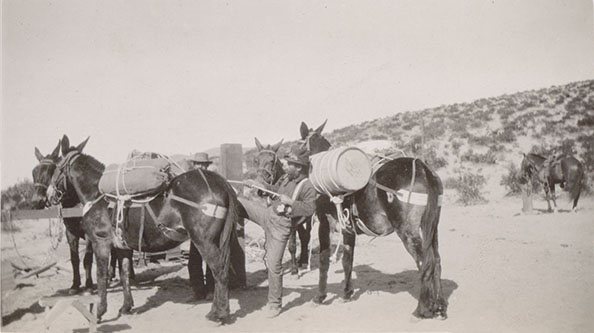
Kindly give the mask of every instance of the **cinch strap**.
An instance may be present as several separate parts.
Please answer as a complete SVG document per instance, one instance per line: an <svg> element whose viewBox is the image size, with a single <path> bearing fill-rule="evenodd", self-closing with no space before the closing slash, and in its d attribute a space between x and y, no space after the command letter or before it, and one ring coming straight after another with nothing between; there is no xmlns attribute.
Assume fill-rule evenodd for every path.
<svg viewBox="0 0 594 333"><path fill-rule="evenodd" d="M206 203L200 204L194 202L183 198L176 195L170 192L170 198L177 201L201 210L205 215L217 218L218 219L225 219L227 212L227 208L222 206L215 205L210 203Z"/></svg>
<svg viewBox="0 0 594 333"><path fill-rule="evenodd" d="M184 228L182 233L175 229L169 227L163 224L158 222L158 219L155 213L149 203L145 203L140 205L142 217L144 214L144 208L149 214L149 215L154 222L158 229L168 238L173 241L182 242L186 241L189 237ZM139 236L139 243L140 245L140 240L144 233L143 230ZM141 229L144 229L141 223Z"/></svg>

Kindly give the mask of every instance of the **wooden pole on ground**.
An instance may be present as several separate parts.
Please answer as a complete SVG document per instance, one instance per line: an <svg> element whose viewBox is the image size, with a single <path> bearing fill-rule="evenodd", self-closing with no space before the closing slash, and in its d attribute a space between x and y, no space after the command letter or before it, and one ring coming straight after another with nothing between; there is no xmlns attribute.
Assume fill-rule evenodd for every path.
<svg viewBox="0 0 594 333"><path fill-rule="evenodd" d="M237 239L232 239L231 246L231 265L229 282L231 287L246 287L245 256L245 236L243 223L236 228ZM228 180L242 181L243 177L243 150L241 144L222 144L220 147L220 174ZM239 191L243 191L242 186L235 183L232 185Z"/></svg>

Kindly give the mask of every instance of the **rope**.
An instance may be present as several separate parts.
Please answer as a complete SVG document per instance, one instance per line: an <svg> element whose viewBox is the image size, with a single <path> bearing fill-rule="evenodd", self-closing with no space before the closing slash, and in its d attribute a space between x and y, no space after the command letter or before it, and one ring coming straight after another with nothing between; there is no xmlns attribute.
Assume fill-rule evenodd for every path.
<svg viewBox="0 0 594 333"><path fill-rule="evenodd" d="M51 246L53 250L56 250L63 238L64 234L64 230L65 228L63 219L62 208L61 203L58 208L58 217L55 219L52 218L48 219L49 226L48 226L50 238ZM57 230L57 232L53 233L52 230Z"/></svg>
<svg viewBox="0 0 594 333"><path fill-rule="evenodd" d="M10 210L8 218L10 225L10 232L13 245L14 248L18 258L19 258L27 270L31 270L32 268L24 261L23 257L18 250L14 236L16 229L14 226L14 223L11 216L10 215Z"/></svg>
<svg viewBox="0 0 594 333"><path fill-rule="evenodd" d="M344 201L344 197L345 197L353 193L347 193L336 195L332 195L326 186L322 182L320 185L324 194L328 196L331 202L335 204L337 214L337 218L342 230L350 232L354 232L354 230L348 230L351 229L347 226L349 225L348 220L349 213L348 209L343 209L342 204Z"/></svg>

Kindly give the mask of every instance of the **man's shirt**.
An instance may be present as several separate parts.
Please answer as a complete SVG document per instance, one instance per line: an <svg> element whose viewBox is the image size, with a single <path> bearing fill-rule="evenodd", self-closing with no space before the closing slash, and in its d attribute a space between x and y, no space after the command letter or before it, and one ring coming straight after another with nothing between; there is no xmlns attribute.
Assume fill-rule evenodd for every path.
<svg viewBox="0 0 594 333"><path fill-rule="evenodd" d="M311 216L315 211L315 206L316 194L317 194L308 178L302 186L294 202L291 206L292 210L289 217L294 218ZM280 194L284 194L292 198L295 190L297 186L302 180L306 178L302 173L294 179L289 179L288 175L283 175L275 184L271 186L271 190Z"/></svg>

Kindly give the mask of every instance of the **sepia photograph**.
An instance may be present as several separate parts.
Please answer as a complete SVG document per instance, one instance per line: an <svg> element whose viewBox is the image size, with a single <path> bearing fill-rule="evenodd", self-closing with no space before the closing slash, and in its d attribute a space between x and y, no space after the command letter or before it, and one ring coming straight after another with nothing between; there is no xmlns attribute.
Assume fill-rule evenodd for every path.
<svg viewBox="0 0 594 333"><path fill-rule="evenodd" d="M594 282L594 0L530 0L262 1L115 0L95 1L53 0L0 0L2 37L0 173L1 197L1 332L594 332Z"/></svg>

